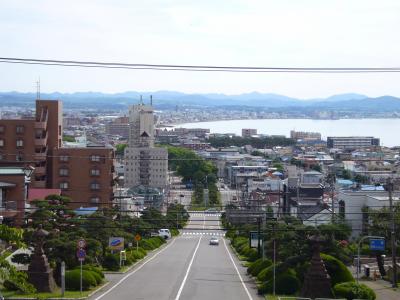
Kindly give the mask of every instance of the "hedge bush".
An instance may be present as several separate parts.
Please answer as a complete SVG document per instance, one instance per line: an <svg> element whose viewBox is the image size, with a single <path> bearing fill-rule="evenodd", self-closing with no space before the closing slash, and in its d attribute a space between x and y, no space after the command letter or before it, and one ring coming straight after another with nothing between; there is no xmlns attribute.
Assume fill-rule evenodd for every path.
<svg viewBox="0 0 400 300"><path fill-rule="evenodd" d="M141 247L145 250L152 250L157 248L161 246L166 241L161 237L152 237L150 238L141 240L139 243L140 247Z"/></svg>
<svg viewBox="0 0 400 300"><path fill-rule="evenodd" d="M337 298L338 297L346 298L347 300L358 299L372 300L376 299L376 295L374 291L370 288L363 284L358 284L354 282L343 282L345 283L340 283L334 286L333 290Z"/></svg>
<svg viewBox="0 0 400 300"><path fill-rule="evenodd" d="M273 278L273 264L270 265L270 266L260 271L256 279L262 282L265 282ZM281 274L287 271L288 268L286 264L281 263L277 265L276 266L275 273L277 274Z"/></svg>
<svg viewBox="0 0 400 300"><path fill-rule="evenodd" d="M104 258L102 265L105 269L112 271L118 271L120 267L120 261L119 256L116 255L118 254L107 254Z"/></svg>
<svg viewBox="0 0 400 300"><path fill-rule="evenodd" d="M257 276L262 270L272 265L272 262L268 259L262 260L264 259L260 258L258 259L252 263L250 265L247 270L247 272L253 276Z"/></svg>
<svg viewBox="0 0 400 300"><path fill-rule="evenodd" d="M82 266L82 268L85 270L87 270L95 272L100 275L101 278L104 278L105 277L103 272L101 268L93 265L89 265L87 264Z"/></svg>
<svg viewBox="0 0 400 300"><path fill-rule="evenodd" d="M247 261L253 262L259 258L258 251L256 250L257 249L251 248L247 246L246 250L243 253L243 254L246 258Z"/></svg>
<svg viewBox="0 0 400 300"><path fill-rule="evenodd" d="M325 264L327 271L331 278L331 285L334 286L339 283L347 282L351 282L355 280L354 279L347 267L340 261L334 257L326 254L321 253L321 257L323 260Z"/></svg>
<svg viewBox="0 0 400 300"><path fill-rule="evenodd" d="M73 269L75 270L66 271L65 275L66 289L69 290L80 290L80 270L78 269ZM95 276L94 277L95 272L86 270L83 270L82 275L82 289L84 290L88 290L92 287L96 287L97 283Z"/></svg>
<svg viewBox="0 0 400 300"><path fill-rule="evenodd" d="M276 279L275 288L276 293L284 295L291 295L296 293L300 288L301 284L299 280L296 275L296 272L292 269L289 268L284 272L276 275ZM260 294L273 293L273 278L269 278L267 281L258 286L258 293Z"/></svg>

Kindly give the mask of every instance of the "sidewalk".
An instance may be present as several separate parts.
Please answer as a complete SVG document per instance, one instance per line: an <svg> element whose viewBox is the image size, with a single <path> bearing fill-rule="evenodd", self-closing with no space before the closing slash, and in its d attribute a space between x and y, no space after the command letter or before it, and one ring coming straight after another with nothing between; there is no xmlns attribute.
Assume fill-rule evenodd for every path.
<svg viewBox="0 0 400 300"><path fill-rule="evenodd" d="M391 288L391 284L388 282L380 279L376 281L360 280L360 283L364 284L372 289L373 289L377 296L376 300L399 300L400 298L400 287L395 290Z"/></svg>

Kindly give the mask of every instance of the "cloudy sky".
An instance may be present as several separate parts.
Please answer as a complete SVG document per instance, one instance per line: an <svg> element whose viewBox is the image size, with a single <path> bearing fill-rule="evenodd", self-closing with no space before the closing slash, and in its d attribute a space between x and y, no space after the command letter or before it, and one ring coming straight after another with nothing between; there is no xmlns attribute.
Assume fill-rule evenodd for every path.
<svg viewBox="0 0 400 300"><path fill-rule="evenodd" d="M279 67L400 67L400 0L300 0L251 1L247 0L140 0L84 0L34 0L0 0L0 57L11 57L161 64L224 65ZM198 73L163 71L111 70L0 64L0 91L34 91L37 78L41 79L42 92L53 92L100 91L105 92L174 90L191 93L215 92L229 94L235 94L255 91L275 93L304 98L328 96L334 94L350 92L362 93L371 96L389 95L400 96L400 74L272 74Z"/></svg>

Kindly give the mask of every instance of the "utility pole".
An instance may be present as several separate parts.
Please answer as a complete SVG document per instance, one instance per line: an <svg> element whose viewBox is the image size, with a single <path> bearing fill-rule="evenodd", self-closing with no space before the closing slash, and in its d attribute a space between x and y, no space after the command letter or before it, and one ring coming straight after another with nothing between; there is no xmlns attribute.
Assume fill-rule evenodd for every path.
<svg viewBox="0 0 400 300"><path fill-rule="evenodd" d="M331 201L332 207L332 222L334 222L335 218L335 205L334 200L335 184L336 178L334 173L331 173L330 182Z"/></svg>
<svg viewBox="0 0 400 300"><path fill-rule="evenodd" d="M393 197L392 199L393 184L392 180L389 176L388 181L388 187L389 201L391 220L391 243L392 261L393 271L392 286L393 288L397 288L397 273L396 254L396 249L395 230L396 230L395 226L395 222L393 206Z"/></svg>

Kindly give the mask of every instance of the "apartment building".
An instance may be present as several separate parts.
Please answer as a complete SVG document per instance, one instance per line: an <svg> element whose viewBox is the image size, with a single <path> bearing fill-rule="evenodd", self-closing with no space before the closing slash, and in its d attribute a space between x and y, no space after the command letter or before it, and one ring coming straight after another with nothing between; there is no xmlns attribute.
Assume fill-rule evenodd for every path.
<svg viewBox="0 0 400 300"><path fill-rule="evenodd" d="M329 148L344 149L357 149L361 148L379 146L380 144L380 140L381 139L372 137L354 136L351 136L347 137L328 137L327 140L327 147Z"/></svg>
<svg viewBox="0 0 400 300"><path fill-rule="evenodd" d="M168 163L168 153L166 149L154 147L154 122L153 107L149 105L140 104L129 107L129 119L130 123L129 142L128 146L125 150L125 176L124 180L125 187L129 188L139 186L164 189L167 185Z"/></svg>
<svg viewBox="0 0 400 300"><path fill-rule="evenodd" d="M62 108L62 102L58 100L36 100L36 109L35 118L25 119L0 120L0 166L22 167L31 166L35 168L31 178L30 187L41 189L62 189L62 195L71 196L73 203L70 207L85 206L92 206L98 204L102 206L110 206L112 201L113 177L113 163L114 153L113 149L104 147L92 148L88 147L72 148L65 148L62 144L63 125ZM98 176L91 173L95 166L99 171L94 171ZM66 156L69 161L62 161ZM94 200L98 195L98 201ZM94 161L89 160L92 156Z"/></svg>
<svg viewBox="0 0 400 300"><path fill-rule="evenodd" d="M80 147L78 148L58 148L53 151L51 185L52 187L61 189L63 195L70 197L72 201L70 204L72 208L77 208L83 206L90 206L111 207L115 185L114 180L115 175L114 166L114 152L113 148L101 147Z"/></svg>
<svg viewBox="0 0 400 300"><path fill-rule="evenodd" d="M297 131L291 130L290 133L290 138L297 140L321 140L321 133L315 132L309 132Z"/></svg>
<svg viewBox="0 0 400 300"><path fill-rule="evenodd" d="M51 169L48 158L52 156L53 150L62 146L62 102L53 100L36 100L36 117L31 119L14 119L0 120L0 165L5 166L23 166L30 165L35 167L35 172L32 178L32 186L36 188L46 188L49 184L49 170Z"/></svg>
<svg viewBox="0 0 400 300"><path fill-rule="evenodd" d="M106 124L106 134L123 136L122 137L126 139L127 139L129 135L129 118L127 117L121 117L116 119L112 122Z"/></svg>

